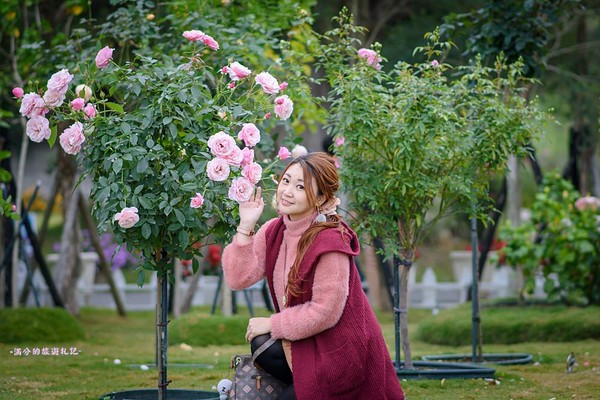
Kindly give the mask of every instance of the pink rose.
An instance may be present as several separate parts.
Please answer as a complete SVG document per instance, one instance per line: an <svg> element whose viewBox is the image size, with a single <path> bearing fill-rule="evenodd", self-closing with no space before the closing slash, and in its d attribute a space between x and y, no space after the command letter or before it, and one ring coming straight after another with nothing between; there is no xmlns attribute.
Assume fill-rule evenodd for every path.
<svg viewBox="0 0 600 400"><path fill-rule="evenodd" d="M271 112L267 112L264 116L263 118L266 120L270 119L272 115Z"/></svg>
<svg viewBox="0 0 600 400"><path fill-rule="evenodd" d="M196 196L191 198L190 207L193 208L199 208L203 205L204 199L201 193L196 193Z"/></svg>
<svg viewBox="0 0 600 400"><path fill-rule="evenodd" d="M252 184L256 184L260 181L262 174L262 167L257 163L254 162L252 163L244 166L242 170L242 176L249 180Z"/></svg>
<svg viewBox="0 0 600 400"><path fill-rule="evenodd" d="M233 180L228 193L229 198L236 201L240 203L248 201L252 195L254 191L254 185L247 179L243 177L240 177Z"/></svg>
<svg viewBox="0 0 600 400"><path fill-rule="evenodd" d="M242 128L238 135L238 139L243 140L246 146L253 147L258 144L261 138L259 129L252 123L244 123Z"/></svg>
<svg viewBox="0 0 600 400"><path fill-rule="evenodd" d="M134 226L139 220L138 209L135 207L125 207L120 212L115 214L114 220L118 222L119 226L126 229Z"/></svg>
<svg viewBox="0 0 600 400"><path fill-rule="evenodd" d="M254 150L251 149L247 147L246 147L242 149L243 158L241 164L242 167L249 164L253 162L254 158Z"/></svg>
<svg viewBox="0 0 600 400"><path fill-rule="evenodd" d="M226 72L228 73L230 78L234 81L238 81L238 80L242 79L251 74L251 70L237 62L234 62L228 67Z"/></svg>
<svg viewBox="0 0 600 400"><path fill-rule="evenodd" d="M236 146L231 153L224 157L224 158L229 164L230 165L239 167L243 161L244 157L244 155L242 151Z"/></svg>
<svg viewBox="0 0 600 400"><path fill-rule="evenodd" d="M220 71L222 75L223 74L227 74L228 72L228 68L227 66L223 66Z"/></svg>
<svg viewBox="0 0 600 400"><path fill-rule="evenodd" d="M95 60L96 66L100 69L104 69L109 66L110 62L112 59L112 57L114 49L110 48L106 46L100 50L97 54Z"/></svg>
<svg viewBox="0 0 600 400"><path fill-rule="evenodd" d="M24 90L20 87L16 87L12 89L12 93L17 99L21 99L22 98L24 94Z"/></svg>
<svg viewBox="0 0 600 400"><path fill-rule="evenodd" d="M216 134L211 136L208 141L208 145L210 149L212 154L218 157L226 158L229 155L235 151L235 149L239 149L236 144L234 138L222 131L221 131Z"/></svg>
<svg viewBox="0 0 600 400"><path fill-rule="evenodd" d="M85 102L86 101L82 98L79 97L71 101L71 106L74 111L78 111L83 109Z"/></svg>
<svg viewBox="0 0 600 400"><path fill-rule="evenodd" d="M215 181L224 181L229 177L230 173L230 168L228 163L224 158L216 157L207 163L206 171L208 176L210 180Z"/></svg>
<svg viewBox="0 0 600 400"><path fill-rule="evenodd" d="M45 139L49 139L51 135L51 132L48 119L42 116L34 116L30 119L29 119L26 125L26 133L29 138L34 142L38 143Z"/></svg>
<svg viewBox="0 0 600 400"><path fill-rule="evenodd" d="M77 154L81 149L81 144L85 141L85 137L83 134L83 125L79 122L75 122L68 128L63 131L59 137L59 141L61 146L67 154Z"/></svg>
<svg viewBox="0 0 600 400"><path fill-rule="evenodd" d="M235 82L233 81L228 84L229 89L234 89L235 87Z"/></svg>
<svg viewBox="0 0 600 400"><path fill-rule="evenodd" d="M586 196L580 198L576 200L575 205L576 208L581 211L588 209L596 210L600 205L600 199L597 198L592 196Z"/></svg>
<svg viewBox="0 0 600 400"><path fill-rule="evenodd" d="M336 147L338 147L342 146L345 142L345 137L340 137L336 138L334 143Z"/></svg>
<svg viewBox="0 0 600 400"><path fill-rule="evenodd" d="M380 56L378 55L376 51L370 49L362 48L357 51L358 56L365 59L367 63L367 64L372 66L376 69L379 70L381 69L381 65L379 64L382 60Z"/></svg>
<svg viewBox="0 0 600 400"><path fill-rule="evenodd" d="M210 36L205 34L201 39L201 40L206 46L215 51L219 49L219 45L217 41L213 38Z"/></svg>
<svg viewBox="0 0 600 400"><path fill-rule="evenodd" d="M87 119L91 119L95 118L97 113L94 105L90 103L88 103L83 110Z"/></svg>
<svg viewBox="0 0 600 400"><path fill-rule="evenodd" d="M61 94L61 95L65 95L68 89L69 84L75 76L69 73L67 69L62 69L62 70L52 75L47 84L48 91L57 92Z"/></svg>
<svg viewBox="0 0 600 400"><path fill-rule="evenodd" d="M439 63L437 60L433 60L431 63L431 65L434 69L435 68L439 67L440 64Z"/></svg>
<svg viewBox="0 0 600 400"><path fill-rule="evenodd" d="M334 165L335 165L337 169L339 169L341 165L337 157L334 157Z"/></svg>
<svg viewBox="0 0 600 400"><path fill-rule="evenodd" d="M283 91L288 87L288 83L284 81L285 82L282 82L279 86L281 90L282 91Z"/></svg>
<svg viewBox="0 0 600 400"><path fill-rule="evenodd" d="M194 42L201 40L205 35L202 31L196 30L189 30L191 31L187 31L183 32L182 36L188 40Z"/></svg>
<svg viewBox="0 0 600 400"><path fill-rule="evenodd" d="M30 118L37 115L44 115L47 111L44 101L40 95L32 92L24 95L22 99L21 106L19 112L24 116Z"/></svg>
<svg viewBox="0 0 600 400"><path fill-rule="evenodd" d="M52 107L56 107L60 106L63 102L65 98L65 94L54 90L49 90L44 93L43 99L46 106Z"/></svg>
<svg viewBox="0 0 600 400"><path fill-rule="evenodd" d="M282 160L284 160L290 157L291 156L291 152L285 147L280 147L279 151L278 152L278 157Z"/></svg>
<svg viewBox="0 0 600 400"><path fill-rule="evenodd" d="M267 72L260 72L255 78L256 83L260 85L265 93L270 94L277 94L280 90L279 84L275 78Z"/></svg>
<svg viewBox="0 0 600 400"><path fill-rule="evenodd" d="M291 99L286 95L275 98L275 104L274 111L277 116L282 120L287 120L290 116L293 111L293 103Z"/></svg>
<svg viewBox="0 0 600 400"><path fill-rule="evenodd" d="M308 150L304 146L297 144L296 144L292 150L291 153L292 158L295 158L307 155L308 154Z"/></svg>

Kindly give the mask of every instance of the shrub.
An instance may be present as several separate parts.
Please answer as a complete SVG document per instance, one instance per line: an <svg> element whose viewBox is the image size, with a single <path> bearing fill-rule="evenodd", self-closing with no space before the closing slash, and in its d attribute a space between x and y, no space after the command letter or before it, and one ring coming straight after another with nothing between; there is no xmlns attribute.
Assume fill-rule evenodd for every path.
<svg viewBox="0 0 600 400"><path fill-rule="evenodd" d="M501 231L501 237L508 242L504 250L507 263L514 266L521 266L525 279L525 290L530 293L534 292L536 276L542 275L547 279L544 288L550 300L558 300L566 304L586 305L591 304L600 304L600 199L589 196L582 197L569 181L562 179L557 173L545 177L542 190L536 195L531 220L513 228L508 222Z"/></svg>
<svg viewBox="0 0 600 400"><path fill-rule="evenodd" d="M181 317L171 323L168 337L170 345L184 343L195 346L222 345L238 345L245 344L245 335L248 322L248 316L233 316L229 317L219 316L210 316L192 313Z"/></svg>
<svg viewBox="0 0 600 400"><path fill-rule="evenodd" d="M35 342L41 344L61 342L70 342L76 340L80 340L84 338L84 331L78 320L62 308L18 308L16 309L0 309L0 342L5 343L14 343Z"/></svg>
<svg viewBox="0 0 600 400"><path fill-rule="evenodd" d="M597 317L600 307L581 308L561 306L541 306L537 305L518 307L484 307L481 311L484 344L510 344L526 342L563 342L588 339L600 339L600 321ZM438 315L430 317L419 324L417 334L421 340L434 344L458 346L471 344L471 304L442 311Z"/></svg>

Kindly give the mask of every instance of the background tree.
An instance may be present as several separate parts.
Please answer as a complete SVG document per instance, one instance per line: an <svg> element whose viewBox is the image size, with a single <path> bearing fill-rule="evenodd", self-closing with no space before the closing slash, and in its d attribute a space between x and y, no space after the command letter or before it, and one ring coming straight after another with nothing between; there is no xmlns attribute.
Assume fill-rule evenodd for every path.
<svg viewBox="0 0 600 400"><path fill-rule="evenodd" d="M383 71L376 51L380 48L356 50L360 45L354 34L357 30L346 10L336 18L340 26L324 34L320 65L325 71L325 77L332 89L328 100L331 105L327 129L337 142L336 152L341 158L341 178L352 197L351 202L359 229L384 240L388 257L397 257L400 270L400 287L396 294L400 334L407 368L413 368L407 329L407 291L408 275L415 256L416 247L443 216L462 211L484 220L490 205L488 189L490 175L504 172L509 153L524 154L528 143L538 134L541 116L535 108L527 106L517 90L525 79L521 74L523 64L519 62L507 66L504 58L498 58L493 68L484 67L478 58L471 66L454 69L442 61L451 44L439 42L439 32L427 34L428 46L415 49L425 57L425 63L410 64L399 62L388 72Z"/></svg>
<svg viewBox="0 0 600 400"><path fill-rule="evenodd" d="M597 29L589 27L588 21L598 21L599 10L592 2L576 0L556 0L546 2L488 1L482 7L465 14L449 14L442 29L453 38L458 36L465 39L465 55L482 54L490 63L502 51L510 61L522 57L525 63L527 76L543 79L546 87L532 86L532 93L539 91L546 93L557 90L569 93L568 108L558 107L563 117L566 111L572 115L572 126L569 131L569 159L562 176L569 178L582 193L600 193L600 180L595 153L597 138L597 128L594 123L598 107L598 98L588 86L599 88L600 83L593 72L597 67L590 62L600 51Z"/></svg>

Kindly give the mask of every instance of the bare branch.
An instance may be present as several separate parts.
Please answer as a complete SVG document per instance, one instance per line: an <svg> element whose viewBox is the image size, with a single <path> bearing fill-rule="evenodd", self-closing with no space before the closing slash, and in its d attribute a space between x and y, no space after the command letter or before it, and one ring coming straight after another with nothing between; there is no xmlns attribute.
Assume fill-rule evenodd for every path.
<svg viewBox="0 0 600 400"><path fill-rule="evenodd" d="M369 45L372 44L379 33L385 26L388 22L406 8L406 6L409 0L403 0L399 2L394 0L388 2L382 2L379 7L376 14L377 14L375 23L369 31L369 34L365 42L365 45Z"/></svg>

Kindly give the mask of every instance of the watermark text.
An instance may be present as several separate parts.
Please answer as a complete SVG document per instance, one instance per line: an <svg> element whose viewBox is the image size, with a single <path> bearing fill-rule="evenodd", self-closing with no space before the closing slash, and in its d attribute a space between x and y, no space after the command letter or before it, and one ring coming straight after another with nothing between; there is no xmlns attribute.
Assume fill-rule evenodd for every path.
<svg viewBox="0 0 600 400"><path fill-rule="evenodd" d="M81 351L75 347L26 347L22 348L18 347L14 347L10 352L13 356L17 357L40 356L77 356Z"/></svg>

